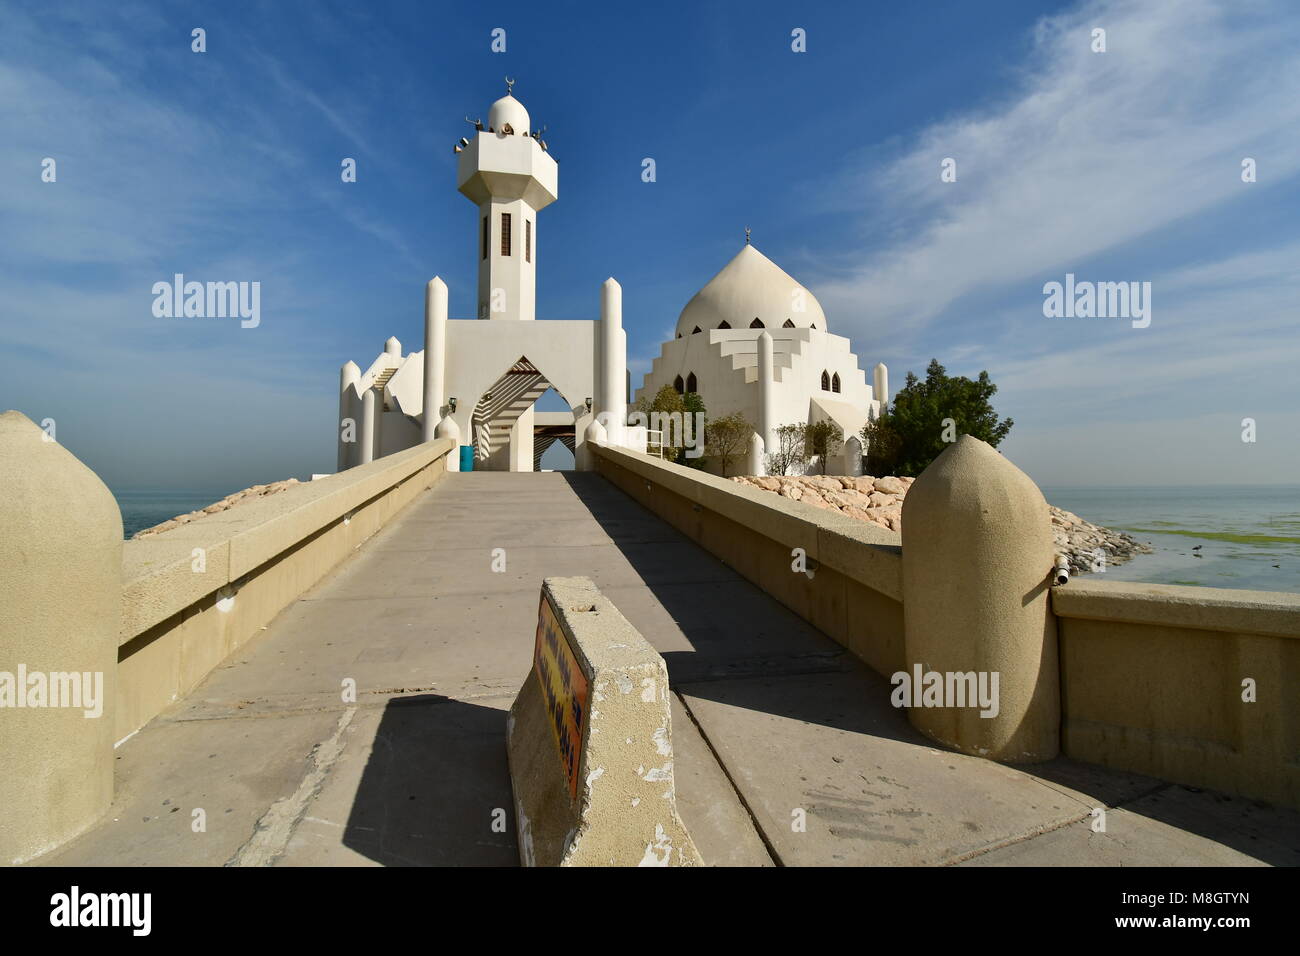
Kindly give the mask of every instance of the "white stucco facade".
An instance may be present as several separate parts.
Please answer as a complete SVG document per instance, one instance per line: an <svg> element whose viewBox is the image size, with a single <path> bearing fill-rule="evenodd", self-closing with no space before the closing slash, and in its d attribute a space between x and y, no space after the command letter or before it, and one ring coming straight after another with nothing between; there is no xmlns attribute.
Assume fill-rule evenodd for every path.
<svg viewBox="0 0 1300 956"><path fill-rule="evenodd" d="M558 199L558 167L521 103L508 92L489 109L488 120L457 145L457 188L477 209L468 230L477 267L475 318L450 319L447 283L435 276L424 288L424 348L404 355L401 342L389 337L378 356L363 368L349 361L340 372L338 467L342 470L440 436L474 448L475 469L533 471L544 445L559 439L572 449L579 467L587 460L582 447L589 438L644 450L646 431L627 427L628 381L621 287L611 277L591 293L599 320L536 321L536 280L540 251L539 213ZM753 471L775 447L774 434L780 425L833 419L849 439L880 411L888 390L885 366L877 365L869 382L848 339L832 333L817 297L746 241L738 254L688 302L637 395L654 395L664 384L700 394L712 419L738 411L754 424L758 438L747 457ZM568 404L571 432L551 414L540 422L533 405L552 386ZM827 465L851 474L861 459L851 453Z"/></svg>
<svg viewBox="0 0 1300 956"><path fill-rule="evenodd" d="M665 385L700 394L710 419L739 412L754 424L765 453L775 450L774 430L782 425L832 419L840 425L847 442L871 418L878 416L888 396L887 369L878 363L869 382L847 338L830 333L824 312L814 295L747 242L737 255L687 303L677 322L674 339L665 342L636 395L652 397ZM843 460L828 463L830 470L852 474L857 463Z"/></svg>
<svg viewBox="0 0 1300 956"><path fill-rule="evenodd" d="M580 461L589 426L598 415L608 426L601 432L609 442L623 444L627 397L626 336L622 326L622 290L612 277L591 292L601 318L594 320L536 321L536 274L539 251L538 212L558 198L558 166L535 131L522 104L509 93L491 105L486 126L477 123L474 138L457 144L457 187L477 208L472 234L478 274L475 319L450 319L447 284L435 276L424 289L425 348L403 355L401 344L392 338L364 371L349 361L340 373L338 465L341 470L437 437L451 437L474 448L475 469L533 471L542 448L533 446L538 429L544 443L561 439ZM538 419L533 403L552 386L567 402L572 435L564 428L565 413L549 413Z"/></svg>

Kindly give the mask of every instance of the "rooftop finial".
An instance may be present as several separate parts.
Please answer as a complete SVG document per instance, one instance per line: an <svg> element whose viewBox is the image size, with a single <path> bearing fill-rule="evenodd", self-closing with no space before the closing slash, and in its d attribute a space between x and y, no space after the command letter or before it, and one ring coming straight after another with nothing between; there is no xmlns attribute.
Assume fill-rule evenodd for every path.
<svg viewBox="0 0 1300 956"><path fill-rule="evenodd" d="M512 95L512 88L516 81L506 76L505 81L507 85L507 96Z"/></svg>
<svg viewBox="0 0 1300 956"><path fill-rule="evenodd" d="M750 245L750 238L751 230L748 226L745 229L745 241L746 245Z"/></svg>

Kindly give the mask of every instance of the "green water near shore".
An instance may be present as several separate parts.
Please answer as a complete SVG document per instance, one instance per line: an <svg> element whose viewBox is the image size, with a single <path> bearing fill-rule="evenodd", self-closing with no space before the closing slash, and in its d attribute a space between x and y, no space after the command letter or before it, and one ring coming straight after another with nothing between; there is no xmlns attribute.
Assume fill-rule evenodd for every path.
<svg viewBox="0 0 1300 956"><path fill-rule="evenodd" d="M1126 487L1079 487L1047 486L1042 489L1048 501L1093 523L1127 533L1154 548L1153 554L1137 556L1124 565L1108 565L1105 576L1115 580L1261 590L1300 592L1300 485L1276 486Z"/></svg>
<svg viewBox="0 0 1300 956"><path fill-rule="evenodd" d="M1225 541L1248 544L1255 544L1273 542L1286 542L1300 544L1300 537L1240 534L1227 532L1218 532L1194 531L1164 528L1158 529L1146 528L1127 529L1132 533L1147 533L1179 535L1210 540Z"/></svg>

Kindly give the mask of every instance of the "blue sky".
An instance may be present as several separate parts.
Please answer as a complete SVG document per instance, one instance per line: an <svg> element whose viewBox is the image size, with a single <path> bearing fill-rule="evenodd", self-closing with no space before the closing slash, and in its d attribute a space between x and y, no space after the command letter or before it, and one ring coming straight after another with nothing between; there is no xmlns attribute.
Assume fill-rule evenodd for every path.
<svg viewBox="0 0 1300 956"><path fill-rule="evenodd" d="M792 4L68 3L9 2L0 9L0 406L57 422L57 438L113 486L224 490L333 468L338 366L350 358L367 366L389 335L421 348L423 283L437 273L449 283L453 317L473 315L475 211L455 189L453 143L500 93L508 73L560 166L560 199L538 221L539 317L595 318L604 277L621 281L635 384L693 293L738 251L748 225L759 248L812 290L866 367L885 361L895 388L935 356L955 374L988 370L1000 388L995 404L1017 423L1002 449L1041 484L1276 483L1300 481L1300 188L1300 10L1291 2ZM260 281L263 319L255 330L229 320L154 318L151 286L178 271L196 279ZM1152 282L1152 322L1044 318L1042 285L1070 272L1085 280ZM358 182L340 182L341 158L357 158ZM957 159L957 182L939 182L942 158ZM40 182L42 158L57 159L57 183ZM1241 158L1257 160L1258 182L1241 182ZM207 53L190 52L192 28L207 30ZM1091 52L1092 28L1107 29L1107 52ZM656 159L657 182L641 182L642 158ZM791 52L793 28L807 31L807 53ZM507 52L490 51L493 28L506 29ZM1257 420L1257 442L1240 441L1245 417Z"/></svg>

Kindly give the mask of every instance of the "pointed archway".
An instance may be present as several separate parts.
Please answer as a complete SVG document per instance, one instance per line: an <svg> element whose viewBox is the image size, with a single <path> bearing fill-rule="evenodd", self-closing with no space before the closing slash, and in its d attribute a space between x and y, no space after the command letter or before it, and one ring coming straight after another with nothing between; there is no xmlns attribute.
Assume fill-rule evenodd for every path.
<svg viewBox="0 0 1300 956"><path fill-rule="evenodd" d="M555 439L561 439L570 451L574 451L576 415L571 402L526 355L521 355L480 396L470 417L470 443L475 449L476 468L483 470L501 470L520 471L537 470L540 455ZM541 449L537 448L537 430L534 424L534 404L551 389L568 405L567 423L548 422L543 431L547 438Z"/></svg>

